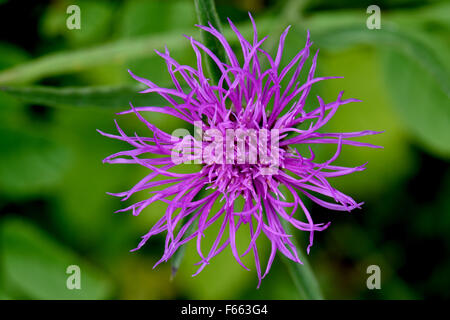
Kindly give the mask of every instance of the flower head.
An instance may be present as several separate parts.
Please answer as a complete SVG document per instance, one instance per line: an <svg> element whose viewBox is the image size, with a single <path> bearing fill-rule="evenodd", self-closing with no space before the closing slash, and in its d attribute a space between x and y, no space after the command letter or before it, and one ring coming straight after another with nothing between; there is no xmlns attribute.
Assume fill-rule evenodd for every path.
<svg viewBox="0 0 450 320"><path fill-rule="evenodd" d="M164 261L168 261L179 248L190 240L195 240L200 259L198 273L218 254L229 245L237 262L247 269L240 257L252 252L259 281L269 272L277 250L293 261L301 263L297 250L282 224L287 223L310 234L308 252L313 242L314 232L326 229L330 223L314 223L304 202L306 198L323 207L333 210L350 211L361 206L350 197L335 189L326 179L364 170L364 165L352 168L332 164L340 154L342 145L378 147L349 139L379 133L374 131L339 133L318 132L333 116L339 107L347 103L360 101L355 99L342 99L343 92L339 93L336 101L326 103L318 96L315 105L307 105L306 99L314 83L338 77L315 77L317 52L313 57L306 79L300 81L302 69L309 57L312 43L308 34L305 46L287 65L281 65L284 44L289 28L282 33L275 59L261 47L266 38L259 39L254 21L250 15L255 35L251 41L246 40L229 19L229 24L236 35L242 50L242 57L238 57L222 34L211 25L198 27L216 37L224 47L227 61L221 61L211 50L191 37L187 37L198 60L196 67L181 65L171 57L168 50L157 52L166 62L174 88L162 88L150 81L130 73L132 77L148 87L141 93L157 93L167 101L167 106L134 106L122 113L134 113L150 129L151 137L129 136L116 124L120 135L102 134L129 143L132 149L111 155L103 161L109 163L136 163L149 169L149 174L128 191L112 195L127 199L136 192L147 190L152 196L119 211L131 210L135 216L154 201L162 201L168 204L166 212L142 239L135 251L140 248L154 235L166 232L165 252L155 266ZM142 116L143 112L159 112L179 118L195 128L196 135L186 134L182 137L162 131ZM311 148L312 144L336 144L336 152L326 162L317 162ZM259 236L264 236L271 241L271 253L263 273L256 242ZM204 253L200 242L205 230L215 223L220 223L220 229L211 248ZM217 84L207 78L202 60L202 53L213 60L222 74ZM248 228L250 240L245 252L238 252L236 233L241 228ZM193 173L178 173L173 171L180 163L199 163ZM295 145L305 145L310 149L306 154L298 151ZM236 208L237 198L244 199L242 208ZM156 191L152 188L166 184L166 189ZM187 230L198 222L193 232L189 235ZM212 210L216 203L221 203L220 209ZM157 157L146 157L150 153Z"/></svg>

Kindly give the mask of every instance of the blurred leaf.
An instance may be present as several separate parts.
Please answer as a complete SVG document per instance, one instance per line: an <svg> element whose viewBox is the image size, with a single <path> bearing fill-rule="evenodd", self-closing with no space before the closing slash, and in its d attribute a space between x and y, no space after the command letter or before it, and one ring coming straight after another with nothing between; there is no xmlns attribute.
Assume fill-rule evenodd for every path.
<svg viewBox="0 0 450 320"><path fill-rule="evenodd" d="M83 87L66 87L60 88L43 86L15 87L10 86L0 87L1 90L13 96L30 103L52 106L94 107L111 108L122 107L128 110L130 101L137 106L151 106L161 104L162 100L157 94L139 94L138 92L146 87L142 85L123 85L121 86L105 86Z"/></svg>
<svg viewBox="0 0 450 320"><path fill-rule="evenodd" d="M11 127L17 128L21 126L24 115L24 108L23 103L19 101L13 97L5 93L0 91L0 127L6 126ZM22 49L8 43L0 43L0 70L6 68L11 67L27 60L29 55Z"/></svg>
<svg viewBox="0 0 450 320"><path fill-rule="evenodd" d="M167 33L127 40L122 40L86 49L73 50L69 51L50 54L12 68L6 70L0 73L0 83L16 83L36 80L41 78L47 76L80 71L87 68L114 63L122 62L127 59L146 56L150 54L154 54L154 49L161 49L165 44L173 49L177 49L186 45L188 43L180 40L180 36L178 32Z"/></svg>
<svg viewBox="0 0 450 320"><path fill-rule="evenodd" d="M423 67L410 57L401 53L391 50L385 50L383 57L383 70L387 89L390 93L394 102L394 106L401 117L402 122L405 123L409 130L432 152L450 157L450 101L446 93L442 91L439 85L439 80L433 77Z"/></svg>
<svg viewBox="0 0 450 320"><path fill-rule="evenodd" d="M309 300L323 300L323 295L321 289L314 273L308 261L307 255L304 253L295 237L294 236L291 240L296 248L300 258L302 264L290 260L283 256L282 259L286 266L293 282L298 291L301 298ZM282 223L283 228L285 229L287 234L294 235L294 228L285 220L283 220Z"/></svg>
<svg viewBox="0 0 450 320"><path fill-rule="evenodd" d="M171 1L168 15L164 16L164 20L167 25L167 28L175 30L182 30L185 28L192 27L196 21L195 16L195 9L190 0L185 1Z"/></svg>
<svg viewBox="0 0 450 320"><path fill-rule="evenodd" d="M29 123L29 111L22 102L4 92L0 92L0 192L7 197L17 197L44 192L55 187L70 166L70 160L71 152L64 143L55 142L43 122L33 119L33 123ZM0 59L0 64L5 61L22 60L24 56L21 51L12 47L0 47L0 56L9 52L10 59Z"/></svg>
<svg viewBox="0 0 450 320"><path fill-rule="evenodd" d="M73 154L71 166L60 182L60 187L53 194L58 200L58 207L50 213L52 220L64 231L61 235L69 245L100 255L108 255L119 252L127 252L134 243L126 241L128 229L126 217L112 214L116 209L117 201L105 193L118 188L134 177L134 173L131 167L117 166L111 167L102 163L102 159L111 153L119 151L120 146L125 146L118 142L102 136L96 131L97 127L109 133L117 133L112 119L116 116L108 109L66 108L56 113L54 135L69 148ZM92 232L80 232L80 230L92 230Z"/></svg>
<svg viewBox="0 0 450 320"><path fill-rule="evenodd" d="M164 18L168 16L167 11L163 11L160 9L169 7L171 3L160 1L152 1L132 0L125 2L120 16L121 20L120 25L120 35L124 37L130 37L139 36L157 33L170 30L164 25ZM165 12L165 15L160 13Z"/></svg>
<svg viewBox="0 0 450 320"><path fill-rule="evenodd" d="M186 245L182 246L176 251L171 259L171 278L173 279L176 275L183 259L186 251ZM185 239L192 234L197 226L197 220L195 220L188 228L182 239L183 240ZM181 225L182 225L187 221L184 218Z"/></svg>
<svg viewBox="0 0 450 320"><path fill-rule="evenodd" d="M400 51L421 66L426 73L435 78L436 85L450 98L450 83L448 73L444 64L437 56L430 47L415 37L394 27L384 24L381 30L370 30L366 28L365 24L356 24L339 28L331 28L328 30L314 34L314 40L321 48L334 49L343 49L356 44L364 44L373 45L376 47L389 47Z"/></svg>
<svg viewBox="0 0 450 320"><path fill-rule="evenodd" d="M21 289L29 297L35 299L100 299L108 297L111 285L104 275L67 249L57 243L46 234L29 223L11 218L2 221L0 237L3 248L1 261L6 277ZM67 266L76 265L80 267L81 273L81 290L67 290L66 281L69 276L66 272Z"/></svg>
<svg viewBox="0 0 450 320"><path fill-rule="evenodd" d="M382 8L383 11L381 19L383 29L385 22L398 24L408 28L421 28L432 23L436 23L441 26L450 27L450 22L448 18L450 11L450 3L444 1L434 2L426 5L410 7L398 7L395 9L387 9L384 5ZM359 8L352 7L352 8L336 10L332 10L328 6L323 12L322 10L313 12L306 19L305 25L310 26L312 30L319 31L323 31L335 28L338 29L345 26L353 25L366 26L366 21L369 16L366 12L367 5L363 5Z"/></svg>
<svg viewBox="0 0 450 320"><path fill-rule="evenodd" d="M68 161L68 150L62 146L45 138L15 130L0 128L0 189L4 192L10 193L11 192L39 190L44 187L48 187L58 181L67 167Z"/></svg>
<svg viewBox="0 0 450 320"><path fill-rule="evenodd" d="M414 166L414 158L409 146L409 142L401 124L401 120L394 111L384 86L383 78L380 71L382 67L373 49L367 48L356 48L332 54L319 53L318 64L318 74L325 76L343 76L343 79L330 80L318 85L322 98L327 102L334 101L340 91L344 90L344 98L356 98L364 101L359 103L351 103L340 107L328 124L323 128L327 132L348 132L366 130L385 131L384 133L357 139L361 141L383 146L383 149L376 149L361 147L343 146L342 152L334 164L346 166L358 166L368 162L366 170L341 177L331 178L330 183L345 193L362 198L379 194L385 192L386 186L394 184L411 174ZM317 156L327 160L336 150L336 145L322 145L313 149Z"/></svg>
<svg viewBox="0 0 450 320"><path fill-rule="evenodd" d="M146 299L172 299L176 298L176 288L175 283L169 282L170 274L170 268L164 264L155 269L150 268L158 261L155 257L140 256L128 252L118 260L115 266L114 271L120 284L121 289L119 293L118 299L125 300L131 299L135 300Z"/></svg>
<svg viewBox="0 0 450 320"><path fill-rule="evenodd" d="M442 26L448 29L450 28L450 19L448 18L450 15L450 2L446 1L438 1L440 2L431 3L428 5L415 8L407 10L397 10L389 17L394 21L402 25L402 26L415 27L419 26L422 27L428 27L432 24L436 24L438 26Z"/></svg>
<svg viewBox="0 0 450 320"><path fill-rule="evenodd" d="M172 31L149 36L117 41L91 48L55 53L40 57L34 60L0 72L0 84L21 83L40 79L44 77L48 76L81 71L93 67L115 63L121 63L128 59L134 58L145 57L154 54L154 49L162 50L165 45L173 51L188 46L188 41L183 39L180 31ZM260 19L260 32L264 33L273 25L273 19L265 19ZM252 31L251 24L247 23L239 27L243 35L248 36ZM228 28L224 31L225 36L229 37L231 43L238 41L236 37L232 37L232 30Z"/></svg>

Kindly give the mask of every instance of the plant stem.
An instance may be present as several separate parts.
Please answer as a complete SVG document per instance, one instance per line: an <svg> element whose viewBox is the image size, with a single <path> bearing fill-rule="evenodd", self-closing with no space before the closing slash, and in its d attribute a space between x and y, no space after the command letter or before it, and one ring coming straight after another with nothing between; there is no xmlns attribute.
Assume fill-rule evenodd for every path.
<svg viewBox="0 0 450 320"><path fill-rule="evenodd" d="M172 260L171 269L171 281L175 277L183 259L185 254L187 244L184 244L176 251L171 260ZM198 221L198 219L196 219L188 228L185 233L181 240L183 240L190 236L194 231L197 225Z"/></svg>
<svg viewBox="0 0 450 320"><path fill-rule="evenodd" d="M319 284L307 260L306 255L300 248L299 244L293 236L291 240L296 248L303 263L304 264L300 264L283 257L283 261L285 264L300 295L300 299L315 300L322 300L323 296L321 292ZM293 234L293 230L287 221L282 220L283 226L287 234Z"/></svg>
<svg viewBox="0 0 450 320"><path fill-rule="evenodd" d="M200 25L208 26L208 22L222 34L222 29L219 17L216 10L214 0L194 0L198 21ZM202 30L201 33L203 41L206 47L208 47L222 62L226 62L226 56L225 51L222 45L218 39L211 34L207 32ZM208 70L211 77L216 84L218 83L222 74L217 66L213 60L209 57L207 57Z"/></svg>

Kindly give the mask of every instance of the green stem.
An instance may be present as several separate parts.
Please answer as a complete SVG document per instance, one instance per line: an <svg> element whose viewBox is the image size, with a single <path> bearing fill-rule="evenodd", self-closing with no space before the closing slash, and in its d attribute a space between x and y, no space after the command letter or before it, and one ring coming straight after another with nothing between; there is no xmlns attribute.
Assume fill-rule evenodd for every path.
<svg viewBox="0 0 450 320"><path fill-rule="evenodd" d="M123 64L125 60L146 57L154 52L155 48L160 50L164 49L163 43L172 51L184 49L187 43L186 41L180 41L181 37L178 31L171 31L159 34L134 38L125 40L120 40L104 44L100 44L94 47L80 49L73 51L69 50L51 53L31 60L13 67L0 71L0 85L9 84L27 83L36 81L46 77L83 71L93 67L108 65ZM260 19L259 24L262 33L268 32L272 27L275 22L272 17L267 16ZM251 36L253 29L250 22L246 22L237 26L245 37ZM237 43L239 39L231 36L235 33L228 27L224 29L224 37L229 38L230 44Z"/></svg>
<svg viewBox="0 0 450 320"><path fill-rule="evenodd" d="M296 248L300 258L303 264L297 263L286 258L283 258L283 262L284 262L300 295L300 299L315 300L322 300L323 296L321 292L319 284L310 265L307 260L306 255L301 249L297 241L293 236L291 240ZM293 230L288 221L282 220L283 227L286 233L293 235Z"/></svg>
<svg viewBox="0 0 450 320"><path fill-rule="evenodd" d="M194 0L198 21L200 25L208 26L208 22L222 34L222 29L219 17L216 10L214 0ZM226 62L226 57L225 51L219 40L214 36L209 33L202 30L201 33L203 42L221 61ZM211 77L216 84L218 83L222 74L218 67L210 57L207 57L207 64L209 73Z"/></svg>
<svg viewBox="0 0 450 320"><path fill-rule="evenodd" d="M187 244L184 244L176 251L171 260L172 260L171 269L171 281L175 277L183 259L185 254ZM197 218L188 228L183 236L181 241L182 241L188 237L193 233L198 222ZM185 221L182 221L184 222L180 225L183 225Z"/></svg>

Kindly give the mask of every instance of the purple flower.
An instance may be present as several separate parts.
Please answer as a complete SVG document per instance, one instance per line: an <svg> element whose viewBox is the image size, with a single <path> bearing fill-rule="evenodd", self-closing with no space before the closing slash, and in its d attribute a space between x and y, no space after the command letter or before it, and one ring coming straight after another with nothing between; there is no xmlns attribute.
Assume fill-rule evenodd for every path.
<svg viewBox="0 0 450 320"><path fill-rule="evenodd" d="M300 73L309 56L312 43L308 34L305 46L285 67L280 64L285 40L289 27L281 35L275 58L262 49L266 37L259 41L254 21L250 15L254 30L253 41L247 41L229 19L229 24L239 40L243 55L238 57L222 34L210 25L198 27L216 37L226 51L227 61L220 61L214 53L192 37L188 37L197 58L197 68L180 64L170 56L168 50L157 52L165 61L175 88L162 88L150 81L130 73L135 79L149 87L141 93L157 93L168 102L167 106L154 106L134 107L122 113L134 113L150 129L151 137L129 136L116 124L120 135L102 134L129 143L132 149L113 154L105 159L105 163L136 163L149 169L149 174L128 191L114 194L126 200L139 191L147 190L152 196L119 211L131 210L135 216L154 201L162 201L168 204L166 212L142 239L135 251L142 247L152 235L166 232L165 250L163 256L155 265L170 259L179 247L191 240L195 240L200 259L198 273L218 254L229 245L237 262L247 269L240 258L253 252L259 284L270 269L277 250L295 262L301 263L294 245L282 224L282 219L299 230L310 232L308 251L313 243L314 232L326 229L330 223L314 223L304 202L306 198L323 207L333 210L350 211L362 205L333 187L326 179L364 170L364 165L354 168L332 165L340 154L342 145L378 147L348 139L380 133L373 131L338 133L318 132L332 117L341 105L360 101L355 99L342 99L342 91L335 102L325 103L319 96L316 103L305 103L313 83L339 77L315 77L317 52L314 56L305 80L300 80ZM202 133L200 139L189 134L182 137L163 132L142 116L141 112L159 112L179 118ZM315 162L315 156L311 148L312 144L335 144L338 150L325 162ZM256 242L257 238L264 235L271 241L271 253L263 274ZM217 85L205 76L205 67L202 63L202 53L214 61L222 75ZM201 243L205 230L215 223L221 225L212 247L204 252ZM250 240L245 252L237 252L236 235L239 228L248 228ZM178 173L174 170L182 162L201 163L201 167L192 165L193 173ZM303 144L309 147L307 154L299 152L294 146ZM238 197L244 199L243 208L235 208ZM197 220L198 225L190 235L187 231ZM216 203L222 203L219 210L211 210ZM167 186L162 190L153 190L158 186ZM157 157L146 157L150 153ZM265 70L263 63L269 65Z"/></svg>

